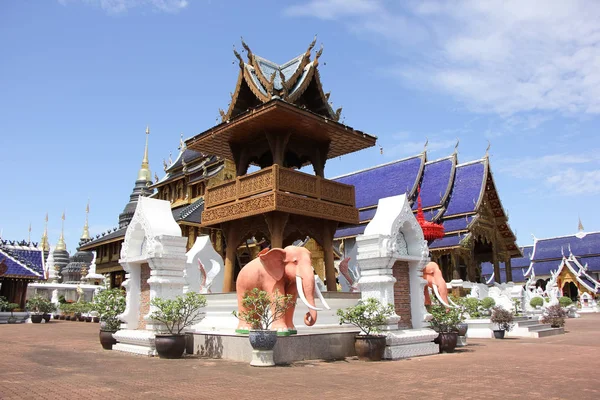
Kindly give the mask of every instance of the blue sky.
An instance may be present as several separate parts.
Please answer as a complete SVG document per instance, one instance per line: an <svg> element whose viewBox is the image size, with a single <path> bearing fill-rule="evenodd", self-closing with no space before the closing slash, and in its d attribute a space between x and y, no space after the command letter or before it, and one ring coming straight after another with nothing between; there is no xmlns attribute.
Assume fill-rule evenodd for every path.
<svg viewBox="0 0 600 400"><path fill-rule="evenodd" d="M3 165L0 223L4 238L25 239L32 222L32 239L39 240L47 211L51 244L55 244L60 233L60 214L66 210L65 231L69 252L75 249L84 222L86 201L90 198L90 224L93 235L117 225L118 215L128 201L142 157L146 124L150 126L150 167L162 178L162 160L176 154L181 132L187 138L215 125L219 108L226 108L239 71L231 49L243 35L253 52L281 64L304 51L316 32L325 49L320 63L321 79L335 107L343 106L344 123L379 137L378 147L327 162L326 173L330 177L419 153L428 137L429 160L450 155L458 138L459 162L482 158L489 141L491 166L502 201L521 245L531 244L531 234L541 237L575 233L579 215L587 231L600 231L600 215L596 209L600 192L599 124L600 104L600 2L549 1L542 7L523 1L390 2L370 0L277 1L139 0L72 0L6 1L0 2L0 145Z"/></svg>

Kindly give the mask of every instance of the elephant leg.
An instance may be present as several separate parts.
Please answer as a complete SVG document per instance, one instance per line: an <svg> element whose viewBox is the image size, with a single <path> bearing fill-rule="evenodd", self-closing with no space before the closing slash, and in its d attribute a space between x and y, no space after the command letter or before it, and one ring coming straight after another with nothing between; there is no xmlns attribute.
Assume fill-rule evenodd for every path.
<svg viewBox="0 0 600 400"><path fill-rule="evenodd" d="M292 295L292 304L286 311L284 319L285 319L285 323L288 329L292 331L296 331L293 320L295 310L296 306L296 303L298 296L297 288L295 283L289 283L286 288L286 294Z"/></svg>
<svg viewBox="0 0 600 400"><path fill-rule="evenodd" d="M431 305L431 301L429 293L429 286L427 285L425 285L424 290L424 304L427 305Z"/></svg>
<svg viewBox="0 0 600 400"><path fill-rule="evenodd" d="M272 329L280 331L286 331L289 329L288 328L285 321L285 314L274 320L274 321L272 325ZM283 284L284 283L278 284L280 283L276 284L271 293L271 295L274 299L275 293L277 293L280 295L286 295L285 288ZM272 312L274 312L274 305L272 308Z"/></svg>
<svg viewBox="0 0 600 400"><path fill-rule="evenodd" d="M243 300L244 292L240 290L237 291L238 314L239 315L242 313L247 311L247 310L243 305L242 298ZM236 332L243 333L244 333L250 329L250 327L244 320L240 319L239 320Z"/></svg>

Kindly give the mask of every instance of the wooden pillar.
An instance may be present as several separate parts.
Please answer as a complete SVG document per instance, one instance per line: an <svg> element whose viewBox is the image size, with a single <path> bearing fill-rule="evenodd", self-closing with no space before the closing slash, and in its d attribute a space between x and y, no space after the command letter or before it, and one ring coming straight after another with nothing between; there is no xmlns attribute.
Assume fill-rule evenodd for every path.
<svg viewBox="0 0 600 400"><path fill-rule="evenodd" d="M471 282L477 282L476 272L477 264L475 258L474 251L474 247L472 244L471 247L469 251L469 261L467 267L467 279Z"/></svg>
<svg viewBox="0 0 600 400"><path fill-rule="evenodd" d="M513 281L512 272L511 259L509 254L509 257L505 263L506 275L507 282L509 282Z"/></svg>
<svg viewBox="0 0 600 400"><path fill-rule="evenodd" d="M288 213L276 212L272 212L265 215L265 219L269 229L270 234L270 238L271 248L283 248L283 235L284 231L289 215Z"/></svg>
<svg viewBox="0 0 600 400"><path fill-rule="evenodd" d="M285 133L267 132L266 135L273 158L273 164L283 167L285 155L285 150L287 146L288 141L290 137L290 133L288 132Z"/></svg>
<svg viewBox="0 0 600 400"><path fill-rule="evenodd" d="M21 309L25 309L26 305L27 288L28 282L24 280L20 280L20 289L21 291L20 296L19 306Z"/></svg>
<svg viewBox="0 0 600 400"><path fill-rule="evenodd" d="M452 280L460 280L459 261L459 257L458 255L454 250L451 254L452 275Z"/></svg>
<svg viewBox="0 0 600 400"><path fill-rule="evenodd" d="M336 281L333 248L333 239L337 226L337 222L329 221L324 221L323 228L323 236L322 240L324 257L325 271L327 287L327 291L336 293L337 289Z"/></svg>
<svg viewBox="0 0 600 400"><path fill-rule="evenodd" d="M222 224L222 230L226 237L226 249L224 271L223 292L231 292L235 290L234 279L234 272L236 261L236 257L237 247L239 243L239 233L231 223Z"/></svg>
<svg viewBox="0 0 600 400"><path fill-rule="evenodd" d="M311 162L316 175L324 179L324 171L325 165L327 158L327 154L329 150L330 143L324 143L314 149L311 155Z"/></svg>
<svg viewBox="0 0 600 400"><path fill-rule="evenodd" d="M246 147L240 146L234 144L230 144L230 149L232 153L234 159L236 170L236 176L242 176L246 174L249 166L249 155Z"/></svg>
<svg viewBox="0 0 600 400"><path fill-rule="evenodd" d="M495 245L493 248L493 256L494 276L494 281L498 283L501 283L501 279L500 268L498 257L497 255Z"/></svg>

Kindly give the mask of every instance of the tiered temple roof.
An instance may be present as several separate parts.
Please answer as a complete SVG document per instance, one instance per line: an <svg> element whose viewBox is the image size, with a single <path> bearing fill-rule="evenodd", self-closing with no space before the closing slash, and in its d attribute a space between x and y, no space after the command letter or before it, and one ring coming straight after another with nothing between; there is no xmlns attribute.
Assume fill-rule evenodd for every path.
<svg viewBox="0 0 600 400"><path fill-rule="evenodd" d="M43 248L38 248L36 244L25 242L16 242L0 240L0 278L26 279L31 280L41 280L45 279L44 268L44 261Z"/></svg>
<svg viewBox="0 0 600 400"><path fill-rule="evenodd" d="M560 268L573 256L577 262L583 266L587 266L587 273L594 275L600 276L600 232L585 233L580 231L578 234L542 239L534 239L534 246L527 246L523 248L523 257L512 258L512 265L513 281L517 283L526 282L533 270L536 277L546 279L550 277L553 272ZM492 266L488 263L484 263L482 272L485 277L489 278L493 272ZM501 265L502 282L506 282L505 266ZM572 259L571 264L576 263Z"/></svg>
<svg viewBox="0 0 600 400"><path fill-rule="evenodd" d="M520 256L521 252L515 243L516 238L508 225L508 219L497 194L487 156L479 160L458 164L456 153L437 160L427 161L425 152L418 155L349 174L333 179L338 182L355 185L356 191L356 199L360 221L358 225L342 227L336 231L336 239L350 238L363 233L366 226L376 212L378 199L406 193L413 202L413 211L417 209L416 198L417 190L420 185L423 209L426 220L442 223L445 229L445 236L432 242L429 247L432 250L449 250L459 247L468 236L481 234L472 229L482 214L491 214L492 219L496 221L496 227L500 233L504 246L511 256Z"/></svg>

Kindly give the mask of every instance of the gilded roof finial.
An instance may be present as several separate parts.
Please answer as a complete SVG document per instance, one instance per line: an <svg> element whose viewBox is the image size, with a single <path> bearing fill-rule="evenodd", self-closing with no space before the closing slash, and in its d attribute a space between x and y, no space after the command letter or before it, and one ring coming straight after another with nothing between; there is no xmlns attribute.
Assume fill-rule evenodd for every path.
<svg viewBox="0 0 600 400"><path fill-rule="evenodd" d="M428 139L426 136L426 141L424 145L423 153L426 153L427 151L428 143Z"/></svg>
<svg viewBox="0 0 600 400"><path fill-rule="evenodd" d="M83 240L88 240L90 239L89 228L89 222L88 218L89 214L89 198L86 207L86 217L82 235L80 239Z"/></svg>
<svg viewBox="0 0 600 400"><path fill-rule="evenodd" d="M169 164L170 165L172 165L173 161L172 160L172 152L170 152L169 155L169 160L168 158Z"/></svg>
<svg viewBox="0 0 600 400"><path fill-rule="evenodd" d="M316 66L318 65L318 61L323 52L324 46L323 48L323 44L322 43L320 49L316 52L315 56L314 65Z"/></svg>
<svg viewBox="0 0 600 400"><path fill-rule="evenodd" d="M489 156L489 152L491 145L490 141L488 139L488 145L486 149L485 156L487 159Z"/></svg>
<svg viewBox="0 0 600 400"><path fill-rule="evenodd" d="M159 179L158 175L155 173L154 175L155 183L158 183Z"/></svg>
<svg viewBox="0 0 600 400"><path fill-rule="evenodd" d="M41 247L43 251L48 251L50 250L50 246L49 246L47 229L48 217L48 213L46 213L45 220L45 226L43 235L41 240L40 247Z"/></svg>
<svg viewBox="0 0 600 400"><path fill-rule="evenodd" d="M151 181L151 173L149 168L148 151L148 140L150 131L148 126L147 125L146 132L146 140L145 145L144 156L142 162L141 167L138 173L138 177L137 180L140 180Z"/></svg>
<svg viewBox="0 0 600 400"><path fill-rule="evenodd" d="M286 99L288 97L288 93L287 84L285 77L282 71L280 69L279 72L282 88L282 94L284 99Z"/></svg>
<svg viewBox="0 0 600 400"><path fill-rule="evenodd" d="M178 149L183 152L184 151L186 150L186 145L183 139L183 133L181 133L180 136L180 143ZM223 110L219 109L220 112Z"/></svg>
<svg viewBox="0 0 600 400"><path fill-rule="evenodd" d="M577 218L579 219L578 226L578 230L579 232L583 232L584 231L584 227L583 225L580 217Z"/></svg>
<svg viewBox="0 0 600 400"><path fill-rule="evenodd" d="M234 44L233 50L235 57L238 59L240 68L242 68L242 70L244 66L244 62L241 56L237 51Z"/></svg>
<svg viewBox="0 0 600 400"><path fill-rule="evenodd" d="M28 243L31 243L31 228L32 230L31 222L29 223L28 234Z"/></svg>
<svg viewBox="0 0 600 400"><path fill-rule="evenodd" d="M61 217L62 223L61 230L61 234L57 244L55 248L55 250L66 250L66 244L64 238L64 225L65 217L65 213L63 210L63 213Z"/></svg>
<svg viewBox="0 0 600 400"><path fill-rule="evenodd" d="M457 138L457 141L454 148L454 153L455 155L458 151L459 141L460 143L459 138Z"/></svg>
<svg viewBox="0 0 600 400"><path fill-rule="evenodd" d="M168 167L166 160L163 158L163 166L165 173Z"/></svg>
<svg viewBox="0 0 600 400"><path fill-rule="evenodd" d="M249 47L245 42L242 36L241 38L241 42L244 49L246 50L249 62L252 62L252 52Z"/></svg>

